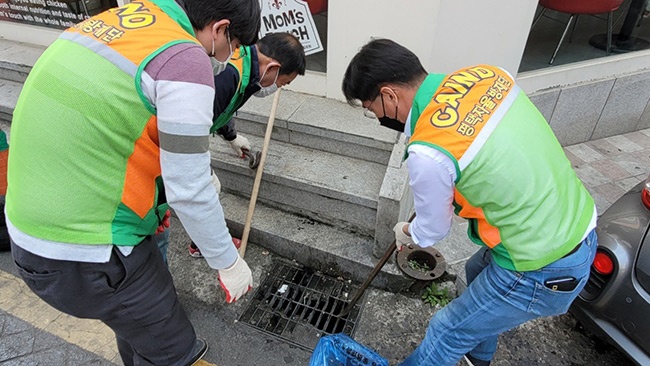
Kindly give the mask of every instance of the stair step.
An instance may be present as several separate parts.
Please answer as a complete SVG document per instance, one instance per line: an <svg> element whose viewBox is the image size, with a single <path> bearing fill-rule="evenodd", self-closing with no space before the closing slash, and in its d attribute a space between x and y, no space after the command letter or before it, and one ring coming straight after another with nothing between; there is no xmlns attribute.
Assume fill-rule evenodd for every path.
<svg viewBox="0 0 650 366"><path fill-rule="evenodd" d="M258 200L274 205L288 211L308 216L333 225L359 231L367 235L374 234L378 196L387 167L381 164L272 140L269 144ZM222 138L213 138L211 145L213 165L224 189L250 198L256 172L248 167L248 161L236 157L228 144ZM249 136L253 150L262 150L263 139L256 136Z"/></svg>
<svg viewBox="0 0 650 366"><path fill-rule="evenodd" d="M383 164L388 162L393 146L397 139L397 133L384 128L380 128L377 121L363 117L361 111L352 108L346 103L312 95L283 90L277 110L274 128L273 139L298 145ZM0 79L22 83L45 47L0 39ZM260 98L252 97L240 110L235 118L238 131L246 135L264 136L273 98ZM8 119L7 112L0 110L0 118ZM7 103L12 111L16 101L11 104Z"/></svg>
<svg viewBox="0 0 650 366"><path fill-rule="evenodd" d="M23 85L21 82L12 81L8 80L0 79L0 121L11 122L12 115L21 90Z"/></svg>
<svg viewBox="0 0 650 366"><path fill-rule="evenodd" d="M304 265L334 276L340 276L358 282L364 282L378 261L371 254L372 243L373 239L362 235L356 234L297 215L278 210L263 203L256 203L249 236L249 242L254 243L284 257L292 259ZM220 198L228 226L233 236L238 237L242 235L248 210L249 201L242 197L222 192ZM389 261L382 269L372 283L372 286L395 292L405 289L413 284L414 280L403 275L394 261Z"/></svg>
<svg viewBox="0 0 650 366"><path fill-rule="evenodd" d="M351 108L347 103L321 97L313 96L286 90L282 90L277 109L272 139L378 163L387 164L393 147L398 137L397 133L388 129L379 127L378 121L364 117L360 109ZM251 134L259 136L264 136L273 98L257 98L253 97L239 110L235 118L237 130L247 136Z"/></svg>
<svg viewBox="0 0 650 366"><path fill-rule="evenodd" d="M0 79L9 80L22 83L26 78L33 65L45 49L45 47L0 39Z"/></svg>

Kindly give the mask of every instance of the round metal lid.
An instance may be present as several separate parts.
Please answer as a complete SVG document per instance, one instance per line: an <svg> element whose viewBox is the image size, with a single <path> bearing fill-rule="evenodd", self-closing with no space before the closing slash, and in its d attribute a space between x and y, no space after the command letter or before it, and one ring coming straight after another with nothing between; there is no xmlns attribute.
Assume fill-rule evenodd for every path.
<svg viewBox="0 0 650 366"><path fill-rule="evenodd" d="M416 245L406 245L396 254L398 267L408 276L420 280L432 280L442 276L446 270L447 266L444 256L436 249L432 247L423 248Z"/></svg>

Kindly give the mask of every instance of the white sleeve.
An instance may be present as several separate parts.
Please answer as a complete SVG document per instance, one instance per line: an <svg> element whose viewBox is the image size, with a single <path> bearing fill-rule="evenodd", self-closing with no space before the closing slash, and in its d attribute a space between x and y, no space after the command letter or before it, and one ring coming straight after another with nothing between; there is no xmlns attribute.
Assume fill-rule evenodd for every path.
<svg viewBox="0 0 650 366"><path fill-rule="evenodd" d="M409 155L407 162L410 179L410 185L414 196L415 210L417 215L409 227L410 232L415 242L422 247L427 247L432 245L446 237L450 230L453 216L454 183L456 178L456 169L452 160L439 150L423 145L413 145L408 148Z"/></svg>
<svg viewBox="0 0 650 366"><path fill-rule="evenodd" d="M227 228L222 207L217 193L211 182L211 160L209 148L209 130L212 124L214 92L213 75L208 57L201 48L187 49L176 47L181 50L170 57L154 71L154 63L148 70L153 73L144 90L156 107L160 150L160 163L167 201L174 210L191 239L200 249L203 256L211 267L217 269L227 268L236 261L238 254ZM175 51L170 47L169 52Z"/></svg>

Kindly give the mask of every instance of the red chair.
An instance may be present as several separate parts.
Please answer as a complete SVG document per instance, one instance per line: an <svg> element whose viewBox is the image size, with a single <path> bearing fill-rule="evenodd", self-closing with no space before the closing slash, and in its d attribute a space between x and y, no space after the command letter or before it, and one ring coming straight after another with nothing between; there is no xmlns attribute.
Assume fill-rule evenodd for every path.
<svg viewBox="0 0 650 366"><path fill-rule="evenodd" d="M542 6L542 10L533 22L533 27L537 22L547 9L553 10L559 12L570 14L570 16L563 33L551 58L548 64L553 64L560 47L566 35L569 28L573 21L573 28L571 34L572 35L576 25L578 15L584 14L593 15L607 13L607 39L606 54L610 55L612 42L613 12L619 8L624 0L540 0L538 5Z"/></svg>
<svg viewBox="0 0 650 366"><path fill-rule="evenodd" d="M309 6L310 11L312 15L316 15L321 13L327 11L328 7L328 0L306 0Z"/></svg>

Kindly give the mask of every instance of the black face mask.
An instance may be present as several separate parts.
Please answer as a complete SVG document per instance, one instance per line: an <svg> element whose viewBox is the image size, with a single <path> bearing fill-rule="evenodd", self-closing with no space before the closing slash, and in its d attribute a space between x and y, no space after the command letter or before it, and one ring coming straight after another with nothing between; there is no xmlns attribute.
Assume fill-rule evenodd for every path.
<svg viewBox="0 0 650 366"><path fill-rule="evenodd" d="M386 116L385 106L384 104L383 95L381 95L382 105L384 116L379 118L380 125L403 133L405 129L405 124L401 122L395 118L391 118ZM395 116L397 116L398 108L396 104Z"/></svg>
<svg viewBox="0 0 650 366"><path fill-rule="evenodd" d="M391 118L384 116L385 117L378 118L380 125L403 133L405 129L405 124L397 120L398 119Z"/></svg>

